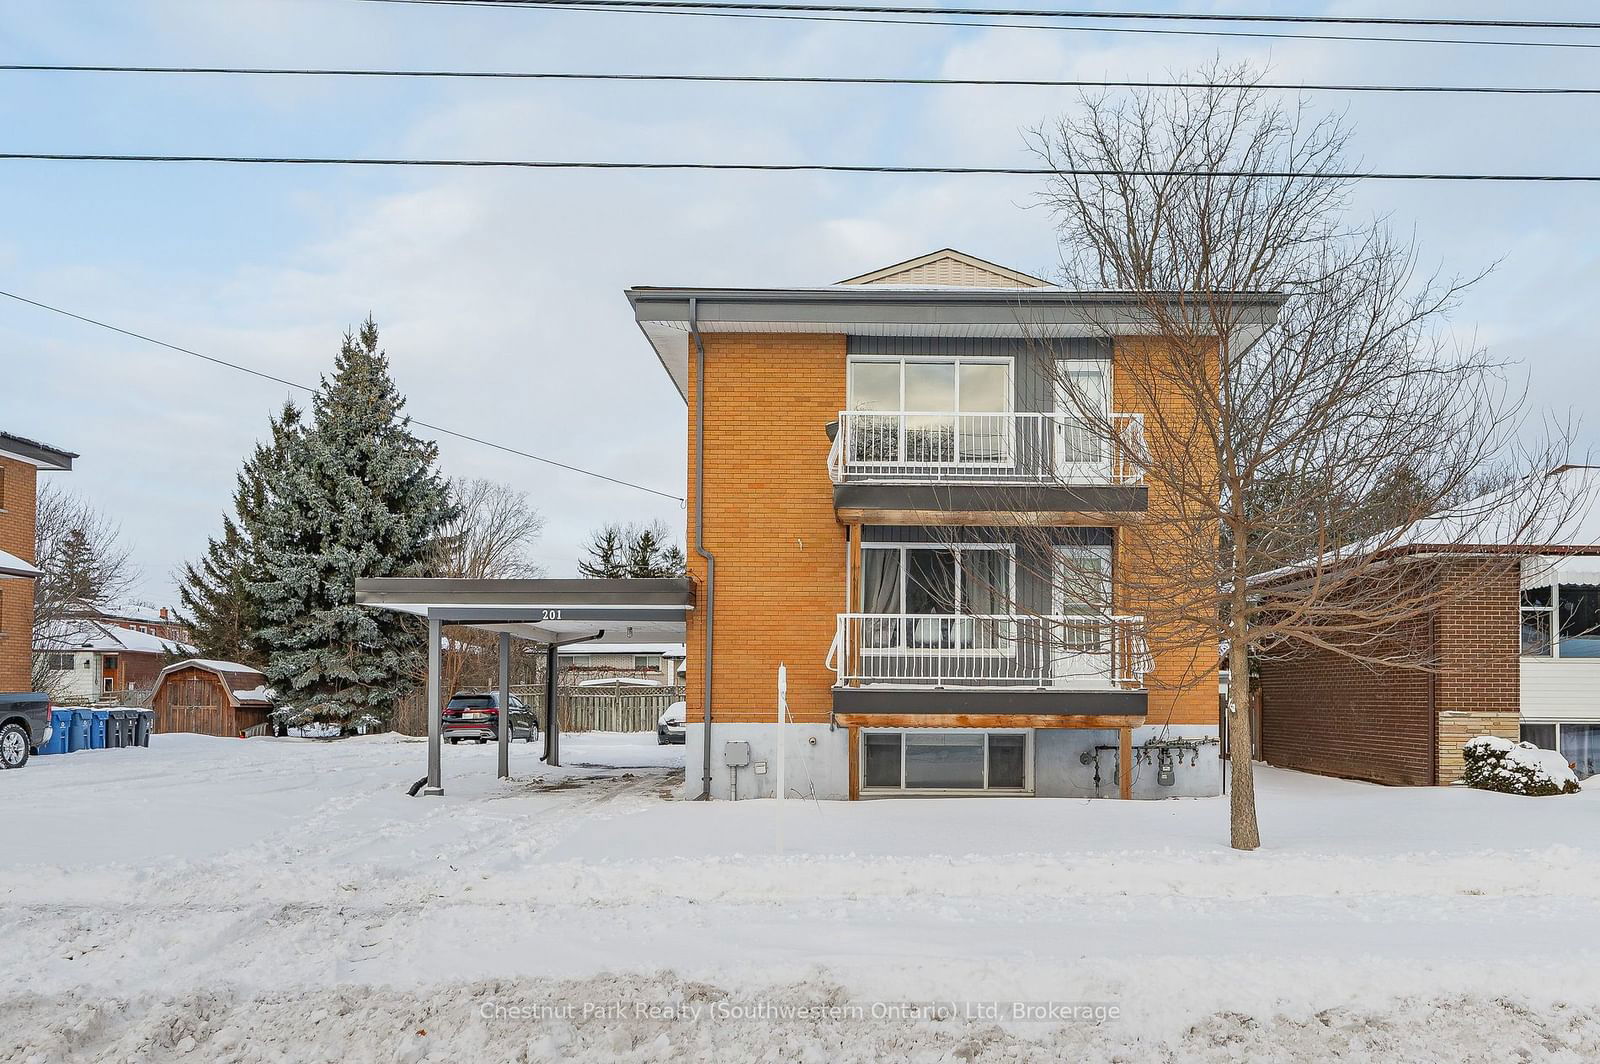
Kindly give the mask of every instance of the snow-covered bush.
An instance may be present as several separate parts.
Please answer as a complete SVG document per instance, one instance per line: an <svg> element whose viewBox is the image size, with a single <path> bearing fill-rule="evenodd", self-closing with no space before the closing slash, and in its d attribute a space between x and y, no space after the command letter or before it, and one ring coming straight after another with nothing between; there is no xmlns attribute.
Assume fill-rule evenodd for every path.
<svg viewBox="0 0 1600 1064"><path fill-rule="evenodd" d="M1543 750L1528 742L1515 743L1499 736L1478 736L1468 741L1463 748L1465 763L1464 781L1472 787L1510 794L1537 796L1577 793L1580 788L1576 777L1564 757L1555 751Z"/></svg>

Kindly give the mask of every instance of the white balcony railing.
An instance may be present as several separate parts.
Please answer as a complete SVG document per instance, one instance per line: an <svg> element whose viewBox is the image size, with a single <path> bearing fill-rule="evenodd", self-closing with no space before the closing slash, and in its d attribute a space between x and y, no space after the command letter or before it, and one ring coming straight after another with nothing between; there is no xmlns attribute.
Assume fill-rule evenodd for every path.
<svg viewBox="0 0 1600 1064"><path fill-rule="evenodd" d="M1092 425L1065 413L965 413L914 411L891 412L842 411L828 461L833 483L867 482L988 483L1128 485L1141 483L1146 456L1143 417L1137 414L1111 414L1105 424Z"/></svg>
<svg viewBox="0 0 1600 1064"><path fill-rule="evenodd" d="M836 633L826 661L839 686L869 685L1045 689L1137 689L1153 666L1141 616L1046 615L882 614L850 613L838 615Z"/></svg>

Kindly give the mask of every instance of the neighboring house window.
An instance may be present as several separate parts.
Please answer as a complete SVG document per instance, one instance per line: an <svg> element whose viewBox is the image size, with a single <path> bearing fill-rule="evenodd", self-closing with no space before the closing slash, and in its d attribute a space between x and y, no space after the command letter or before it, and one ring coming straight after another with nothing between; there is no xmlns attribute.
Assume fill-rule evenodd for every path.
<svg viewBox="0 0 1600 1064"><path fill-rule="evenodd" d="M1522 656L1549 657L1553 652L1553 633L1554 608L1552 604L1552 588L1548 586L1525 589L1521 594L1521 652Z"/></svg>
<svg viewBox="0 0 1600 1064"><path fill-rule="evenodd" d="M863 632L863 648L946 649L956 648L991 649L998 645L1005 621L962 621L956 615L1001 616L1011 614L1014 558L1010 544L966 544L958 547L863 543L861 605L862 613L900 616L871 623Z"/></svg>
<svg viewBox="0 0 1600 1064"><path fill-rule="evenodd" d="M582 667L590 665L591 661L591 656L586 654L574 654L567 657L569 665Z"/></svg>
<svg viewBox="0 0 1600 1064"><path fill-rule="evenodd" d="M1012 400L1011 365L1009 358L852 358L847 385L847 408L864 416L855 417L851 432L851 459L863 462L901 462L917 464L950 464L960 462L991 462L1003 459L1008 449Z"/></svg>
<svg viewBox="0 0 1600 1064"><path fill-rule="evenodd" d="M639 670L651 670L660 668L661 660L659 656L653 655L635 655L634 660L634 669Z"/></svg>
<svg viewBox="0 0 1600 1064"><path fill-rule="evenodd" d="M102 657L102 667L103 671L115 671L118 666L118 656L113 654L109 654Z"/></svg>
<svg viewBox="0 0 1600 1064"><path fill-rule="evenodd" d="M73 670L75 666L74 656L72 653L52 652L45 655L45 663L48 670L56 672L67 672Z"/></svg>
<svg viewBox="0 0 1600 1064"><path fill-rule="evenodd" d="M1524 589L1521 600L1521 652L1524 657L1600 658L1600 585L1560 584Z"/></svg>
<svg viewBox="0 0 1600 1064"><path fill-rule="evenodd" d="M1600 770L1600 724L1556 722L1526 722L1521 725L1521 739L1543 749L1558 751L1571 764L1579 777L1588 778Z"/></svg>

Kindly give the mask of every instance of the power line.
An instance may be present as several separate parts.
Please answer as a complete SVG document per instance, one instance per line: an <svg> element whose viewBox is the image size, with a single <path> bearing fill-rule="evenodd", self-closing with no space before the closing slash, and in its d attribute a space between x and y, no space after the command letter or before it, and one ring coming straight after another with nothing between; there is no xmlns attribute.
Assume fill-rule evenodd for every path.
<svg viewBox="0 0 1600 1064"><path fill-rule="evenodd" d="M1087 25L1061 25L960 20L854 16L745 11L723 11L583 6L583 0L563 6L532 7L493 0L357 0L368 3L508 10L638 14L717 18L782 20L850 24L925 26L952 28L989 28L1076 32L1166 35L1279 40L1336 41L1378 43L1592 49L1600 47L1600 42L1495 40L1441 37L1403 37L1348 34L1321 34L1241 30L1225 30Z"/></svg>
<svg viewBox="0 0 1600 1064"><path fill-rule="evenodd" d="M77 64L0 64L0 72L122 73L168 75L318 76L335 77L425 79L500 79L523 80L716 83L731 84L948 86L965 87L1116 88L1178 89L1183 90L1250 89L1284 91L1376 93L1558 95L1600 95L1600 87L1448 85L1403 85L1347 83L1249 83L1198 81L1130 81L1004 78L834 76L471 70L101 65Z"/></svg>
<svg viewBox="0 0 1600 1064"><path fill-rule="evenodd" d="M210 355L1 289L1 296L87 324L203 360L209 363L240 372L308 393L314 393L317 389L245 365ZM685 499L646 486L534 454L506 445L413 418L411 423L431 431L488 447L551 466L650 494L682 504Z"/></svg>
<svg viewBox="0 0 1600 1064"><path fill-rule="evenodd" d="M1496 173L1233 170L1196 171L1192 170L974 166L936 166L857 164L536 160L303 157L281 156L171 155L90 153L0 153L0 160L141 162L145 163L209 163L330 166L498 168L560 170L779 172L945 175L1020 176L1227 178L1262 178L1349 181L1365 180L1524 183L1600 183L1600 174L1514 174Z"/></svg>
<svg viewBox="0 0 1600 1064"><path fill-rule="evenodd" d="M1427 27L1600 30L1600 21L1577 21L1491 20L1485 19L1263 14L1198 13L1022 8L993 8L937 6L903 6L790 2L763 3L752 0L488 0L491 6L558 7L579 6L609 8L806 11L823 13L951 15L993 17L1015 17L1131 21L1176 21L1417 26Z"/></svg>

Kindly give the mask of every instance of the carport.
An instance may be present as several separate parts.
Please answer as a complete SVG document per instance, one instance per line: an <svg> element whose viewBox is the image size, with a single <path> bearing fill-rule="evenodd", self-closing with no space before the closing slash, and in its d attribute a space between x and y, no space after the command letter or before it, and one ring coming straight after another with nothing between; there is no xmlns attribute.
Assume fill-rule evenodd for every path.
<svg viewBox="0 0 1600 1064"><path fill-rule="evenodd" d="M556 663L558 647L573 643L684 642L687 614L693 607L693 585L689 579L511 579L375 578L357 580L355 592L357 604L417 615L427 620L428 767L422 795L442 795L442 754L441 630L444 625L461 625L498 634L498 669L501 716L498 730L498 776L509 778L510 729L505 708L509 702L511 643L513 636L542 646L546 653L544 763L560 766Z"/></svg>

